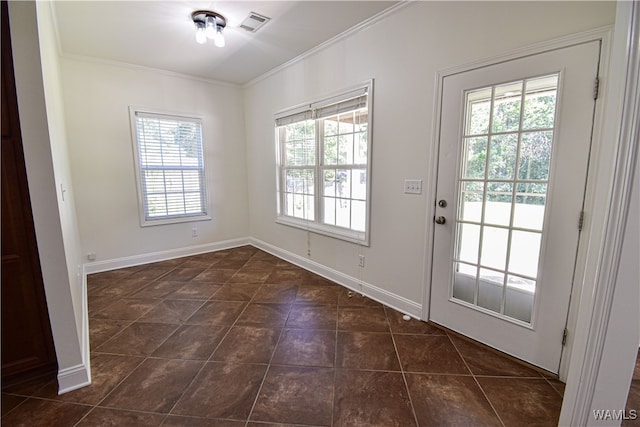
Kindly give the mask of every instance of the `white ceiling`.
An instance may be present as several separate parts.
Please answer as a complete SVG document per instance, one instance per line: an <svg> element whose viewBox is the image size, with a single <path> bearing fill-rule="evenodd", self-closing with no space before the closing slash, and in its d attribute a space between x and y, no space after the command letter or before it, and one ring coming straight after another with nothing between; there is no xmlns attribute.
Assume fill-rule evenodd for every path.
<svg viewBox="0 0 640 427"><path fill-rule="evenodd" d="M398 1L141 1L56 1L52 2L62 55L76 55L149 67L237 84L244 84L393 6ZM202 45L195 43L195 30L190 14L197 9L213 10L225 16L228 22L225 32L226 46L218 49L211 41ZM251 11L273 18L254 34L238 27Z"/></svg>

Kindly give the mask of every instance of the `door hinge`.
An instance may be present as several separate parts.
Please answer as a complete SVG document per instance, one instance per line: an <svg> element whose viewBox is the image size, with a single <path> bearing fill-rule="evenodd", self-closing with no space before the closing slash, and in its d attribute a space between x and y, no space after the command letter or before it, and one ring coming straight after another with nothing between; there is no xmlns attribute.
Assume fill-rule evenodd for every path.
<svg viewBox="0 0 640 427"><path fill-rule="evenodd" d="M582 231L584 224L584 219L585 215L584 211L581 211L579 217L578 226L578 230L581 231Z"/></svg>
<svg viewBox="0 0 640 427"><path fill-rule="evenodd" d="M599 91L599 77L596 77L595 79L593 95L593 99L596 100L598 99Z"/></svg>
<svg viewBox="0 0 640 427"><path fill-rule="evenodd" d="M562 341L562 346L566 345L568 334L568 330L565 328L563 332Z"/></svg>

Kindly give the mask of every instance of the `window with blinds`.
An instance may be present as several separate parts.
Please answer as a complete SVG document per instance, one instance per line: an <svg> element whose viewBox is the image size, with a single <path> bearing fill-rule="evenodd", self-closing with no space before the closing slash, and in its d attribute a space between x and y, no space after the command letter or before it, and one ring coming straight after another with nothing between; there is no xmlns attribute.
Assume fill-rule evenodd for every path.
<svg viewBox="0 0 640 427"><path fill-rule="evenodd" d="M372 81L366 85L337 96L284 111L275 116L277 152L278 184L278 222L284 224L298 227L350 241L369 245L369 215L371 132L370 120L371 114Z"/></svg>
<svg viewBox="0 0 640 427"><path fill-rule="evenodd" d="M143 226L208 219L202 137L201 122L199 118L162 114L130 108L140 207L140 219Z"/></svg>

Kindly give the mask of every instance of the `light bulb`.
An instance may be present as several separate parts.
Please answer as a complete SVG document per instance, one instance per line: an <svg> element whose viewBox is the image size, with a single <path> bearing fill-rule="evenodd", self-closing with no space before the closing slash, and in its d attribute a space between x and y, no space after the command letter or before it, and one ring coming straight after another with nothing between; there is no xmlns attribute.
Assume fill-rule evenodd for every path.
<svg viewBox="0 0 640 427"><path fill-rule="evenodd" d="M216 34L216 21L215 17L211 16L208 16L206 20L206 27L205 34L206 32L206 37L210 39L214 39Z"/></svg>
<svg viewBox="0 0 640 427"><path fill-rule="evenodd" d="M225 44L225 39L222 33L222 28L218 27L214 37L213 38L215 46L220 47L224 47L226 43Z"/></svg>
<svg viewBox="0 0 640 427"><path fill-rule="evenodd" d="M203 27L199 27L196 31L196 42L200 44L202 44L206 43L207 39L204 28Z"/></svg>
<svg viewBox="0 0 640 427"><path fill-rule="evenodd" d="M197 43L202 44L206 43L205 25L204 23L199 21L195 21L194 24L196 28L196 35L195 35Z"/></svg>

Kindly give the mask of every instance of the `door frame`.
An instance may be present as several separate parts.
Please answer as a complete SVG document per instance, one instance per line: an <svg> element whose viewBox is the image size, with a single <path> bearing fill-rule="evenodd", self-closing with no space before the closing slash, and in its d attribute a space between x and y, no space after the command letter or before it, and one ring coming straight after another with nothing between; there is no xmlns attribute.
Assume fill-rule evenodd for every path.
<svg viewBox="0 0 640 427"><path fill-rule="evenodd" d="M616 9L615 34L611 49L611 68L604 68L611 78L605 78L607 88L602 107L607 112L602 121L601 131L596 135L602 152L597 159L598 184L593 186L592 194L597 204L586 227L591 231L589 252L585 255L585 271L574 344L560 418L559 425L604 425L602 421L596 421L590 410L602 408L624 408L638 351L638 329L625 326L629 321L638 322L637 303L629 304L619 299L632 295L638 296L637 284L617 280L624 246L625 235L633 189L634 173L638 173L640 124L640 81L640 0L626 2L618 1ZM604 347L606 342L617 339L616 345ZM624 336L610 336L619 330L623 330Z"/></svg>
<svg viewBox="0 0 640 427"><path fill-rule="evenodd" d="M423 275L424 281L423 292L422 319L429 320L430 310L435 229L433 219L436 213L436 193L440 137L441 112L444 81L446 77L518 59L593 41L601 41L601 57L599 74L601 78L599 99L603 98L604 78L609 67L611 32L612 27L603 27L526 47L507 54L439 71L436 74L436 90L434 96L434 115L432 134L432 142L429 154L429 185L426 192L425 257ZM602 243L592 241L592 227L587 226L582 230L578 248L575 275L568 312L567 330L576 331L579 305L587 268L586 258L593 245ZM593 171L601 160L603 140L602 135L603 107L604 102L596 102L591 153L588 170ZM597 186L596 173L588 172L584 204L584 212L591 213L597 208L596 192ZM569 368L569 362L573 349L573 334L570 333L563 351L559 375L562 380L566 380Z"/></svg>

